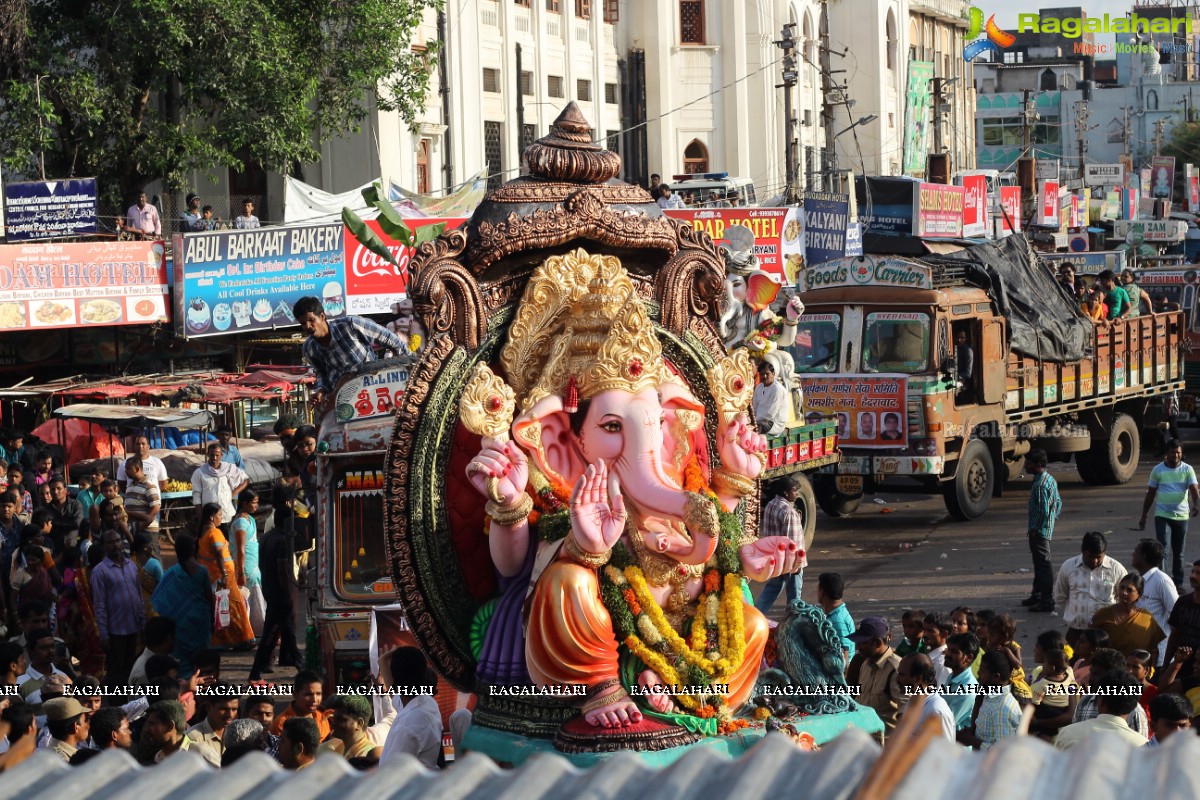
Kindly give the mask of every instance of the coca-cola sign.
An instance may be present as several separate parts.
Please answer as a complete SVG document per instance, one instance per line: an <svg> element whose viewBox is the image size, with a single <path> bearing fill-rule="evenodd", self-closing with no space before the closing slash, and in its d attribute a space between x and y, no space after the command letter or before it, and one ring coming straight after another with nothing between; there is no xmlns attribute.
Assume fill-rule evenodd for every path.
<svg viewBox="0 0 1200 800"><path fill-rule="evenodd" d="M346 228L344 240L347 314L375 314L390 313L390 306L406 296L409 281L408 264L414 251L384 234L376 220L370 220L365 223L380 237L398 263L399 269L363 245ZM442 222L446 223L446 229L458 228L466 219L461 218L422 218L405 220L412 229Z"/></svg>

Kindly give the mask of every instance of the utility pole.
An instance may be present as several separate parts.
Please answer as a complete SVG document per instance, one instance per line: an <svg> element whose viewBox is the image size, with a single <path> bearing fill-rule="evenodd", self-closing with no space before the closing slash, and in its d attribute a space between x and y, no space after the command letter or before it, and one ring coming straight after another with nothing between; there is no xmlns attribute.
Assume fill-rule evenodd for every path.
<svg viewBox="0 0 1200 800"><path fill-rule="evenodd" d="M793 96L798 74L797 70L795 33L796 23L790 23L783 26L781 37L775 44L780 47L783 53L782 60L783 67L782 72L783 82L775 88L784 88L785 114L785 153L786 175L785 201L789 206L799 202L796 153L793 110Z"/></svg>
<svg viewBox="0 0 1200 800"><path fill-rule="evenodd" d="M1131 159L1129 124L1130 107L1126 105L1123 109L1123 123L1124 153L1127 160Z"/></svg>
<svg viewBox="0 0 1200 800"><path fill-rule="evenodd" d="M1030 105L1030 98L1033 91L1029 89L1022 89L1023 101L1022 107L1023 135L1023 157L1028 157L1031 144L1031 119L1032 115Z"/></svg>
<svg viewBox="0 0 1200 800"><path fill-rule="evenodd" d="M1155 156L1161 155L1162 140L1165 122L1165 119L1158 119L1155 124L1156 129L1155 136Z"/></svg>
<svg viewBox="0 0 1200 800"><path fill-rule="evenodd" d="M944 78L936 76L932 78L933 87L932 91L933 107L933 114L934 152L940 155L943 151L942 118L941 113L942 109Z"/></svg>
<svg viewBox="0 0 1200 800"><path fill-rule="evenodd" d="M1079 176L1082 181L1085 177L1086 167L1086 157L1087 143L1086 139L1088 115L1089 115L1086 101L1081 101L1076 104L1076 127L1078 136L1079 150Z"/></svg>
<svg viewBox="0 0 1200 800"><path fill-rule="evenodd" d="M837 160L836 155L836 145L834 141L834 106L831 100L834 89L831 69L828 7L827 3L821 3L819 60L822 86L822 121L824 136L824 158L822 159L823 187L826 191L835 191L834 185Z"/></svg>

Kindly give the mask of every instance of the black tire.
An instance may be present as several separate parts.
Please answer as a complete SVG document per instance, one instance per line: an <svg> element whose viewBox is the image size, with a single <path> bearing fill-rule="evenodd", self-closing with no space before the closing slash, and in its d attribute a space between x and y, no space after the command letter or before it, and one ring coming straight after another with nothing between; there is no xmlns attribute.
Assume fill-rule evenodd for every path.
<svg viewBox="0 0 1200 800"><path fill-rule="evenodd" d="M801 484L800 495L794 503L796 510L801 514L804 524L804 547L806 551L810 550L815 535L817 503L813 487L807 476L798 472L795 477Z"/></svg>
<svg viewBox="0 0 1200 800"><path fill-rule="evenodd" d="M863 498L863 494L853 495L847 495L838 491L836 487L836 479L832 476L822 475L816 477L815 494L817 504L827 515L837 518L851 515L857 510Z"/></svg>
<svg viewBox="0 0 1200 800"><path fill-rule="evenodd" d="M968 441L960 456L954 478L943 484L943 494L947 509L954 518L965 522L982 516L987 510L991 501L996 479L996 470L990 451L983 441L977 439Z"/></svg>
<svg viewBox="0 0 1200 800"><path fill-rule="evenodd" d="M1103 485L1118 485L1127 483L1134 475L1138 467L1140 456L1140 430L1134 418L1126 414L1115 413L1108 440L1096 442L1088 452L1088 460L1095 471L1096 483Z"/></svg>
<svg viewBox="0 0 1200 800"><path fill-rule="evenodd" d="M1102 485L1103 483L1095 467L1092 455L1089 451L1083 451L1075 453L1075 463L1077 471L1083 481L1091 485Z"/></svg>

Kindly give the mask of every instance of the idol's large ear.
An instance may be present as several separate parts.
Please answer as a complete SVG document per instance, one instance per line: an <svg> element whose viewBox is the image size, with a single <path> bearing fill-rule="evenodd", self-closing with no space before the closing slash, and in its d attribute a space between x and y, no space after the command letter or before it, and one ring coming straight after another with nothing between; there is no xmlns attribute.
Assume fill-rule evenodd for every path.
<svg viewBox="0 0 1200 800"><path fill-rule="evenodd" d="M562 398L551 394L538 402L515 420L512 427L513 438L546 477L571 487L586 467L573 443L569 417L563 409Z"/></svg>

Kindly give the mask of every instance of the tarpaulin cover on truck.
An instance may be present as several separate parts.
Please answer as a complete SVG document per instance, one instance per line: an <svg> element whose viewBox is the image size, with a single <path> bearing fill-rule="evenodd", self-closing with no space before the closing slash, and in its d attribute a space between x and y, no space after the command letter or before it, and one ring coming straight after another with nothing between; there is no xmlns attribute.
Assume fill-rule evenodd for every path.
<svg viewBox="0 0 1200 800"><path fill-rule="evenodd" d="M1020 355L1052 362L1068 362L1086 357L1093 337L1093 324L1081 315L1077 304L1058 283L1053 273L1042 264L1021 235L1011 235L997 241L976 245L950 255L924 257L921 261L937 266L966 266L968 282L985 288L1009 323L1010 348Z"/></svg>

